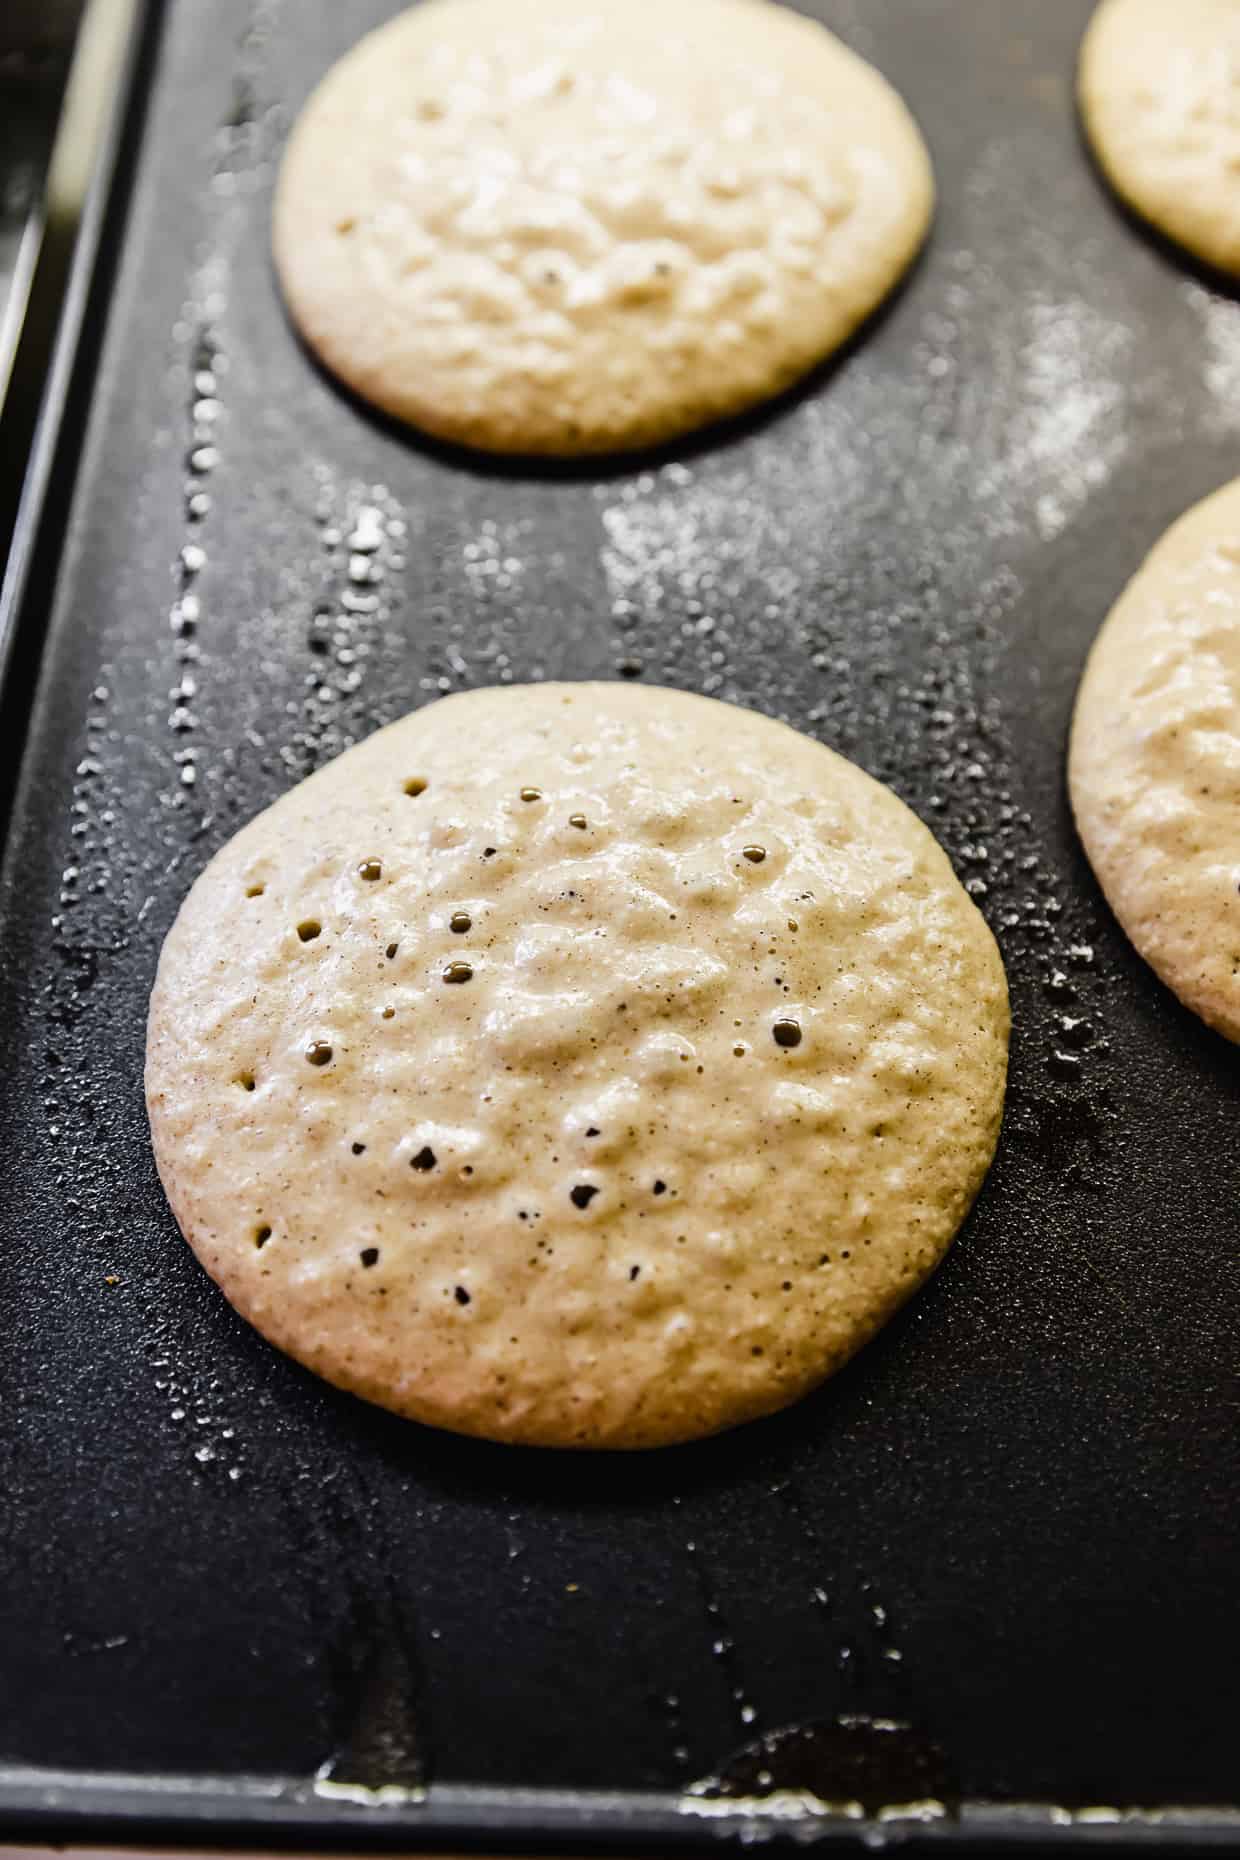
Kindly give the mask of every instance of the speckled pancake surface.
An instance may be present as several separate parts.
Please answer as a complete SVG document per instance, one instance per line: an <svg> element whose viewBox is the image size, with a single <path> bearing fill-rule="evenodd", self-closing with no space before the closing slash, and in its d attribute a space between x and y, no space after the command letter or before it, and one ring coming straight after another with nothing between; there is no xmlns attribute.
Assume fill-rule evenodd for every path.
<svg viewBox="0 0 1240 1860"><path fill-rule="evenodd" d="M1109 180L1127 203L1169 237L1215 267L1240 274L1240 7L1235 0L1103 0L1093 17L1081 48L1079 94L1086 130Z"/></svg>
<svg viewBox="0 0 1240 1860"><path fill-rule="evenodd" d="M972 1203L998 1139L1009 1010L995 943L932 836L888 789L786 726L708 699L625 685L547 685L475 692L438 702L380 732L291 791L227 843L194 885L164 946L150 1012L146 1091L159 1170L185 1236L228 1297L268 1338L335 1383L420 1421L518 1443L643 1447L709 1433L792 1402L845 1361L936 1266Z"/></svg>
<svg viewBox="0 0 1240 1860"><path fill-rule="evenodd" d="M1240 479L1190 509L1160 540L1110 613L1090 654L1076 704L1069 760L1072 805L1083 844L1117 918L1140 953L1185 1003L1226 1037L1240 1042Z"/></svg>
<svg viewBox="0 0 1240 1860"><path fill-rule="evenodd" d="M929 159L910 113L884 79L819 25L767 0L425 0L361 41L325 77L297 121L280 172L274 215L275 259L292 317L318 356L362 397L441 438L500 452L572 454L646 445L743 409L782 390L841 344L897 281L923 240L933 201Z"/></svg>

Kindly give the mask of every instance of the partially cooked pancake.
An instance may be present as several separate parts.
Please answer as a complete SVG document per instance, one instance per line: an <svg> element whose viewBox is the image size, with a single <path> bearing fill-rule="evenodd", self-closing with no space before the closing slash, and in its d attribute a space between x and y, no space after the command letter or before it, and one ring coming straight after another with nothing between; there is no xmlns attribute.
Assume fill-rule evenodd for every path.
<svg viewBox="0 0 1240 1860"><path fill-rule="evenodd" d="M1240 1042L1240 601L1240 478L1192 508L1162 536L1108 615L1091 652L1077 698L1069 763L1072 804L1082 841L1113 910L1135 947L1185 1003L1226 1037Z"/></svg>
<svg viewBox="0 0 1240 1860"><path fill-rule="evenodd" d="M368 401L438 437L501 453L579 454L650 444L741 410L785 388L844 342L902 275L925 237L933 191L928 154L911 116L887 81L816 22L760 0L427 0L367 36L328 72L296 123L280 173L273 224L275 261L292 318L323 362Z"/></svg>
<svg viewBox="0 0 1240 1860"><path fill-rule="evenodd" d="M185 1236L232 1302L274 1342L337 1384L416 1419L465 1432L542 1445L648 1446L708 1433L792 1402L845 1361L936 1266L968 1210L993 1154L1002 1109L1008 1022L1005 976L993 940L930 834L891 792L827 750L774 721L702 698L622 685L546 685L459 695L404 718L298 786L226 844L195 884L165 944L151 1009L146 1087L159 1169Z"/></svg>

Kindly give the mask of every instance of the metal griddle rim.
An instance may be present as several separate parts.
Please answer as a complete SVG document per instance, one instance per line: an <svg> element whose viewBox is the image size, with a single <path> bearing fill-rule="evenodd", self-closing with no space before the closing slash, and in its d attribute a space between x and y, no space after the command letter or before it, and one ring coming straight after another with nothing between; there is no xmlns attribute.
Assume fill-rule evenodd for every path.
<svg viewBox="0 0 1240 1860"><path fill-rule="evenodd" d="M276 1777L231 1778L110 1774L0 1767L0 1835L12 1839L132 1840L306 1847L444 1852L591 1856L659 1852L708 1853L736 1845L787 1851L815 1847L931 1853L1053 1853L1097 1848L1112 1856L1173 1849L1179 1856L1234 1851L1240 1844L1240 1810L1236 1808L1145 1810L1111 1821L1085 1821L1043 1804L962 1803L956 1814L938 1821L760 1818L745 1812L699 1820L675 1794L433 1785L417 1803L375 1806L327 1801L313 1793L313 1784Z"/></svg>
<svg viewBox="0 0 1240 1860"><path fill-rule="evenodd" d="M1112 1856L1170 1850L1183 1856L1240 1850L1240 1806L1128 1811L1086 1820L1048 1804L966 1801L942 1820L817 1818L789 1819L746 1812L696 1817L675 1793L434 1785L416 1802L374 1805L328 1800L314 1793L312 1779L77 1771L0 1764L0 1841L127 1841L354 1850L565 1855L700 1853L757 1846L783 1852L811 1847L920 1853L1052 1853L1098 1849ZM128 206L164 12L164 0L136 0L133 23L86 200L0 597L0 710L6 737L0 764L0 831L7 827L33 696Z"/></svg>
<svg viewBox="0 0 1240 1860"><path fill-rule="evenodd" d="M9 551L0 580L0 705L5 747L0 762L0 835L6 834L16 773L20 769L60 550L67 527L82 437L92 396L95 368L103 339L113 278L120 250L164 0L137 0L110 103L99 136L90 183L84 202Z"/></svg>

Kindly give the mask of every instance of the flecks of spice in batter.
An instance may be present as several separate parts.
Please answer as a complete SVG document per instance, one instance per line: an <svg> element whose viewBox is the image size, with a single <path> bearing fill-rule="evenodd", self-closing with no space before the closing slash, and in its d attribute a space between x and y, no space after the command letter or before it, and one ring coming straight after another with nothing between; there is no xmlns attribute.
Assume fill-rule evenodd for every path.
<svg viewBox="0 0 1240 1860"><path fill-rule="evenodd" d="M1017 1174L1097 1197L1114 1165L1114 1107L1107 1082L1106 978L1092 955L1105 931L1097 910L1036 824L998 693L1012 684L1007 642L1010 618L1028 600L1023 560L1040 561L1044 537L1072 518L1125 452L1129 424L1120 400L1131 355L1122 332L1066 289L1031 306L1005 302L997 326L973 313L1002 298L977 260L961 252L944 260L956 272L961 321L927 329L923 357L941 371L942 430L933 401L934 470L910 456L927 421L925 383L912 382L908 407L869 404L879 388L861 379L849 405L843 382L789 410L759 478L717 453L600 488L601 560L611 599L616 649L644 659L652 679L742 701L811 732L891 785L924 815L996 934L1009 972L1019 1033L1000 1155ZM891 451L886 537L873 507L850 544L850 449L860 431ZM953 414L953 399L983 391L978 342L1002 365L1004 415ZM980 583L975 570L979 546L993 554L995 534L1011 538L1011 564ZM822 522L803 522L805 483L828 486ZM747 1063L745 1041L736 1030L735 1063ZM1066 394L1072 417L1057 425L1057 408Z"/></svg>

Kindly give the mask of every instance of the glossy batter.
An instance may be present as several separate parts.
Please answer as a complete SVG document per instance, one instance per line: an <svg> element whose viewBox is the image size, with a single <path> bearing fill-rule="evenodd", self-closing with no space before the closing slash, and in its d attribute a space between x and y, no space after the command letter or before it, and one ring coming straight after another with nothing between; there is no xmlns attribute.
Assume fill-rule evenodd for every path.
<svg viewBox="0 0 1240 1860"><path fill-rule="evenodd" d="M275 259L293 319L325 363L366 399L440 437L495 451L570 454L649 444L750 405L784 388L843 342L895 283L922 241L932 207L928 155L909 113L886 81L815 22L757 0L426 0L361 41L325 78L297 121L279 178L274 221Z"/></svg>
<svg viewBox="0 0 1240 1860"><path fill-rule="evenodd" d="M770 720L699 697L619 685L547 685L475 692L442 701L384 730L290 792L226 845L195 884L165 945L151 1007L146 1085L158 1167L185 1235L232 1302L273 1341L334 1382L418 1420L502 1440L555 1445L649 1446L711 1432L792 1402L846 1360L937 1265L975 1196L998 1139L1009 1013L996 945L931 835L892 793L822 747Z"/></svg>

